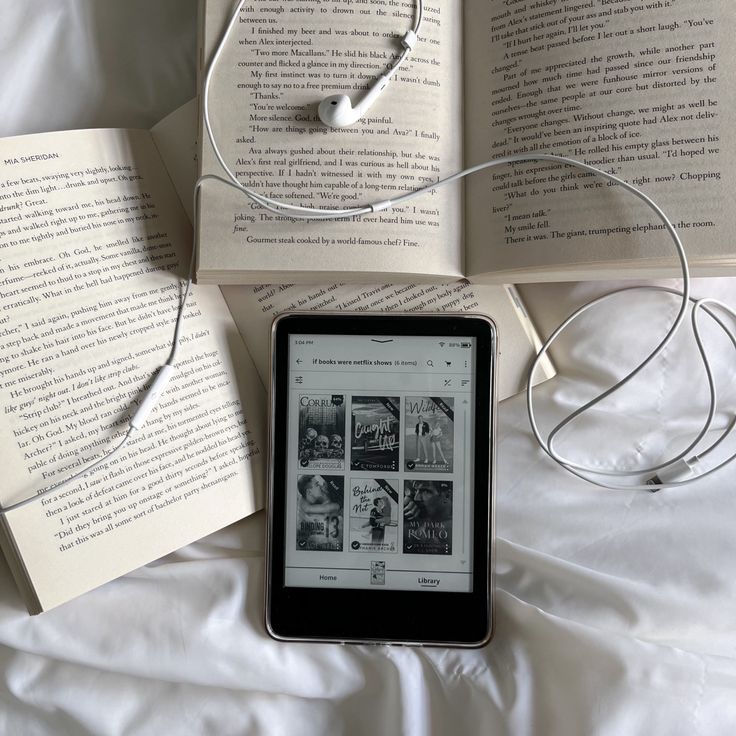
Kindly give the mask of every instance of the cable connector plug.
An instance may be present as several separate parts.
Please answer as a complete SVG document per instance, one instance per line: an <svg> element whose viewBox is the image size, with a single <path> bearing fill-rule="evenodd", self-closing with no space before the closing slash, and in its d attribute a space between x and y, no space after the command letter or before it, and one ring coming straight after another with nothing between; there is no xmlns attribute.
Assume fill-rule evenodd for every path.
<svg viewBox="0 0 736 736"><path fill-rule="evenodd" d="M661 469L657 474L645 482L648 486L655 486L650 490L653 492L660 490L660 486L665 486L671 483L680 482L687 479L693 475L694 469L698 461L698 457L693 457L689 460L681 459L674 463Z"/></svg>

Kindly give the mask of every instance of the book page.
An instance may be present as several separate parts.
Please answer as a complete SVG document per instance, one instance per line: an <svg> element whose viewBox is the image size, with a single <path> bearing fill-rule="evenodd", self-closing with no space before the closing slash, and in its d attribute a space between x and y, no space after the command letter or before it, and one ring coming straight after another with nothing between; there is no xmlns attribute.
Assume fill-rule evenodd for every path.
<svg viewBox="0 0 736 736"><path fill-rule="evenodd" d="M0 141L0 157L4 162L0 186L0 459L4 472L0 501L5 507L69 477L117 445L155 372L169 358L182 283L189 266L191 228L147 131L98 130L26 136ZM4 520L43 610L53 606L199 538L262 507L265 397L260 381L218 289L195 287L187 304L174 377L146 424L116 457L81 479L28 505L8 511Z"/></svg>
<svg viewBox="0 0 736 736"><path fill-rule="evenodd" d="M504 399L524 389L530 365L541 342L518 294L513 287L469 285L466 281L448 285L352 285L334 284L326 287L287 285L223 286L222 291L235 321L245 339L254 361L265 385L269 384L270 334L272 321L275 316L286 311L303 310L401 312L468 312L488 315L495 321L499 334L498 399ZM555 371L550 361L545 361L537 373L537 383L553 376Z"/></svg>
<svg viewBox="0 0 736 736"><path fill-rule="evenodd" d="M478 102L467 117L466 137L470 164L508 153L545 152L580 159L625 179L655 198L679 229L691 261L708 266L734 260L729 235L734 227L734 210L725 199L734 186L733 157L728 121L734 112L733 76L736 58L729 48L736 23L731 1L673 0L645 4L637 0L597 3L581 1L509 4L500 0L467 3L466 27L467 53L476 57L477 76L469 80L466 92ZM567 266L619 266L667 263L676 269L673 246L660 221L642 202L601 178L564 166L537 162L503 167L473 178L467 185L468 275L531 268L548 278L564 277Z"/></svg>
<svg viewBox="0 0 736 736"><path fill-rule="evenodd" d="M317 104L331 94L346 94L355 102L398 56L403 35L414 26L414 3L376 2L354 5L335 0L313 3L287 3L282 0L263 0L245 5L212 78L209 115L220 150L240 182L258 192L297 205L324 208L347 208L378 202L436 181L441 173L457 170L462 162L462 108L461 1L427 1L418 45L361 122L335 131L326 127L317 117ZM362 217L361 221L297 222L264 210L224 183L206 182L202 191L198 278L219 283L297 280L313 281L336 274L364 281L372 274L458 278L463 274L461 185L454 185L404 206ZM210 59L235 5L228 0L207 0L204 21L205 61ZM202 173L224 175L203 131Z"/></svg>

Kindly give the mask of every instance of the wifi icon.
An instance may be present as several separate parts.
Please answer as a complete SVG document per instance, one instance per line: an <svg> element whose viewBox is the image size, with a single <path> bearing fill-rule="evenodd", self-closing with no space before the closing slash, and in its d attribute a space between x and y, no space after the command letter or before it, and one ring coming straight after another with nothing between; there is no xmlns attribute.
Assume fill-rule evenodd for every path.
<svg viewBox="0 0 736 736"><path fill-rule="evenodd" d="M446 343L444 342L439 342L440 347L444 347Z"/></svg>

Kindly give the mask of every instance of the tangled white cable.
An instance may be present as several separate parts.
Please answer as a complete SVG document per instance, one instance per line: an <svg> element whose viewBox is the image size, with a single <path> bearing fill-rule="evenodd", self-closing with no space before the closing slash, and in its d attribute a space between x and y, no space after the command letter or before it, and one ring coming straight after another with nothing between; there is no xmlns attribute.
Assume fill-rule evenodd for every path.
<svg viewBox="0 0 736 736"><path fill-rule="evenodd" d="M634 286L618 290L602 296L583 305L558 326L542 346L530 370L526 392L527 409L533 433L538 443L550 458L574 475L600 487L619 490L632 490L643 489L655 491L665 488L679 487L715 472L736 458L735 452L714 466L695 475L700 469L702 459L716 449L728 436L736 425L735 413L721 434L708 446L696 449L711 429L717 406L717 392L710 363L698 323L699 315L704 312L722 329L736 350L736 338L731 330L712 308L720 309L736 321L736 312L723 302L709 298L696 300L690 297L690 279L685 256L683 251L681 257L684 287L682 291L666 287L650 286ZM683 324L691 301L691 319L692 329L707 378L710 398L706 419L696 437L680 453L653 466L627 471L582 465L564 457L553 448L554 442L559 433L581 416L631 381L662 353L671 342ZM676 317L663 339L649 355L621 380L568 415L553 428L545 438L540 431L535 417L532 385L534 374L540 362L556 339L577 319L585 312L598 304L627 292L644 290L669 293L681 297L681 305ZM645 476L645 485L635 484L622 485L596 480L590 476L620 477ZM672 236L680 243L676 233Z"/></svg>
<svg viewBox="0 0 736 736"><path fill-rule="evenodd" d="M710 430L716 409L717 398L711 370L698 325L698 316L703 310L725 331L736 349L736 340L726 324L716 315L711 307L719 309L736 318L734 311L724 303L711 299L693 300L692 327L708 380L710 400L706 421L694 441L681 453L654 466L628 471L585 466L565 458L554 449L554 441L562 430L631 381L664 352L680 329L686 318L690 301L690 277L686 254L676 229L663 211L649 196L619 177L579 161L558 155L533 153L502 157L473 166L439 180L434 184L400 195L391 200L383 200L348 209L327 209L298 206L269 198L242 185L225 161L213 133L209 113L210 83L223 49L245 1L240 0L213 57L205 79L203 95L204 124L208 139L217 159L228 179L209 174L198 181L199 186L205 179L215 179L236 189L261 206L277 214L298 220L331 220L360 217L401 205L481 170L520 162L543 161L571 166L604 178L620 186L644 202L656 215L672 238L681 268L683 287L682 292L658 287L631 287L656 291L667 291L681 296L681 304L674 321L661 341L647 357L619 382L589 401L558 423L545 439L538 426L534 410L533 379L535 371L555 340L584 312L605 300L630 289L620 290L585 304L560 325L543 345L530 370L527 385L527 409L532 430L539 445L550 458L574 475L602 487L617 489L640 489L657 490L667 487L677 487L693 480L693 473L704 457L723 442L736 424L736 415L716 441L696 454L695 449ZM404 50L399 60L386 75L393 75L410 51L419 32L423 14L423 0L416 0L417 16L410 45L403 41ZM608 481L602 482L590 476L629 477L638 475L647 478L645 485L619 485ZM735 458L735 454L707 471L700 473L699 477L716 471ZM358 119L359 115L351 118L350 124ZM324 105L320 104L320 118Z"/></svg>

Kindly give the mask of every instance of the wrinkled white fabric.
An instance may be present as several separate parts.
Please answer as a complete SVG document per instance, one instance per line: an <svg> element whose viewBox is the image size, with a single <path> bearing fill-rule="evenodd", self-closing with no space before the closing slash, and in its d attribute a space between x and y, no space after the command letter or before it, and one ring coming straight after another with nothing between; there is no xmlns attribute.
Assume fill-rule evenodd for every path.
<svg viewBox="0 0 736 736"><path fill-rule="evenodd" d="M274 643L263 627L263 513L252 517L40 617L28 617L4 562L0 562L0 734L37 735L257 734L280 735L470 734L567 736L651 734L725 736L736 731L736 467L681 491L609 493L574 479L548 461L532 442L522 396L501 405L498 450L496 631L491 646L473 651ZM99 125L147 127L193 95L194 85L195 0L0 0L0 131L2 135ZM703 372L691 357L672 348L661 365L625 396L614 396L588 427L569 448L578 457L629 466L672 449L670 440L701 422L703 390L695 384ZM565 375L541 388L540 417L544 423L609 381L653 345L674 311L655 297L626 298L587 316L553 353ZM582 302L611 288L607 283L527 286L523 292L536 319L547 331ZM736 405L734 356L722 339L715 337L715 366L727 405ZM736 304L736 280L698 281L696 289ZM666 381L675 389L667 402Z"/></svg>
<svg viewBox="0 0 736 736"><path fill-rule="evenodd" d="M0 137L55 130L92 127L128 127L149 128L164 116L195 96L196 50L196 0L0 0L0 57L2 72L0 84Z"/></svg>

